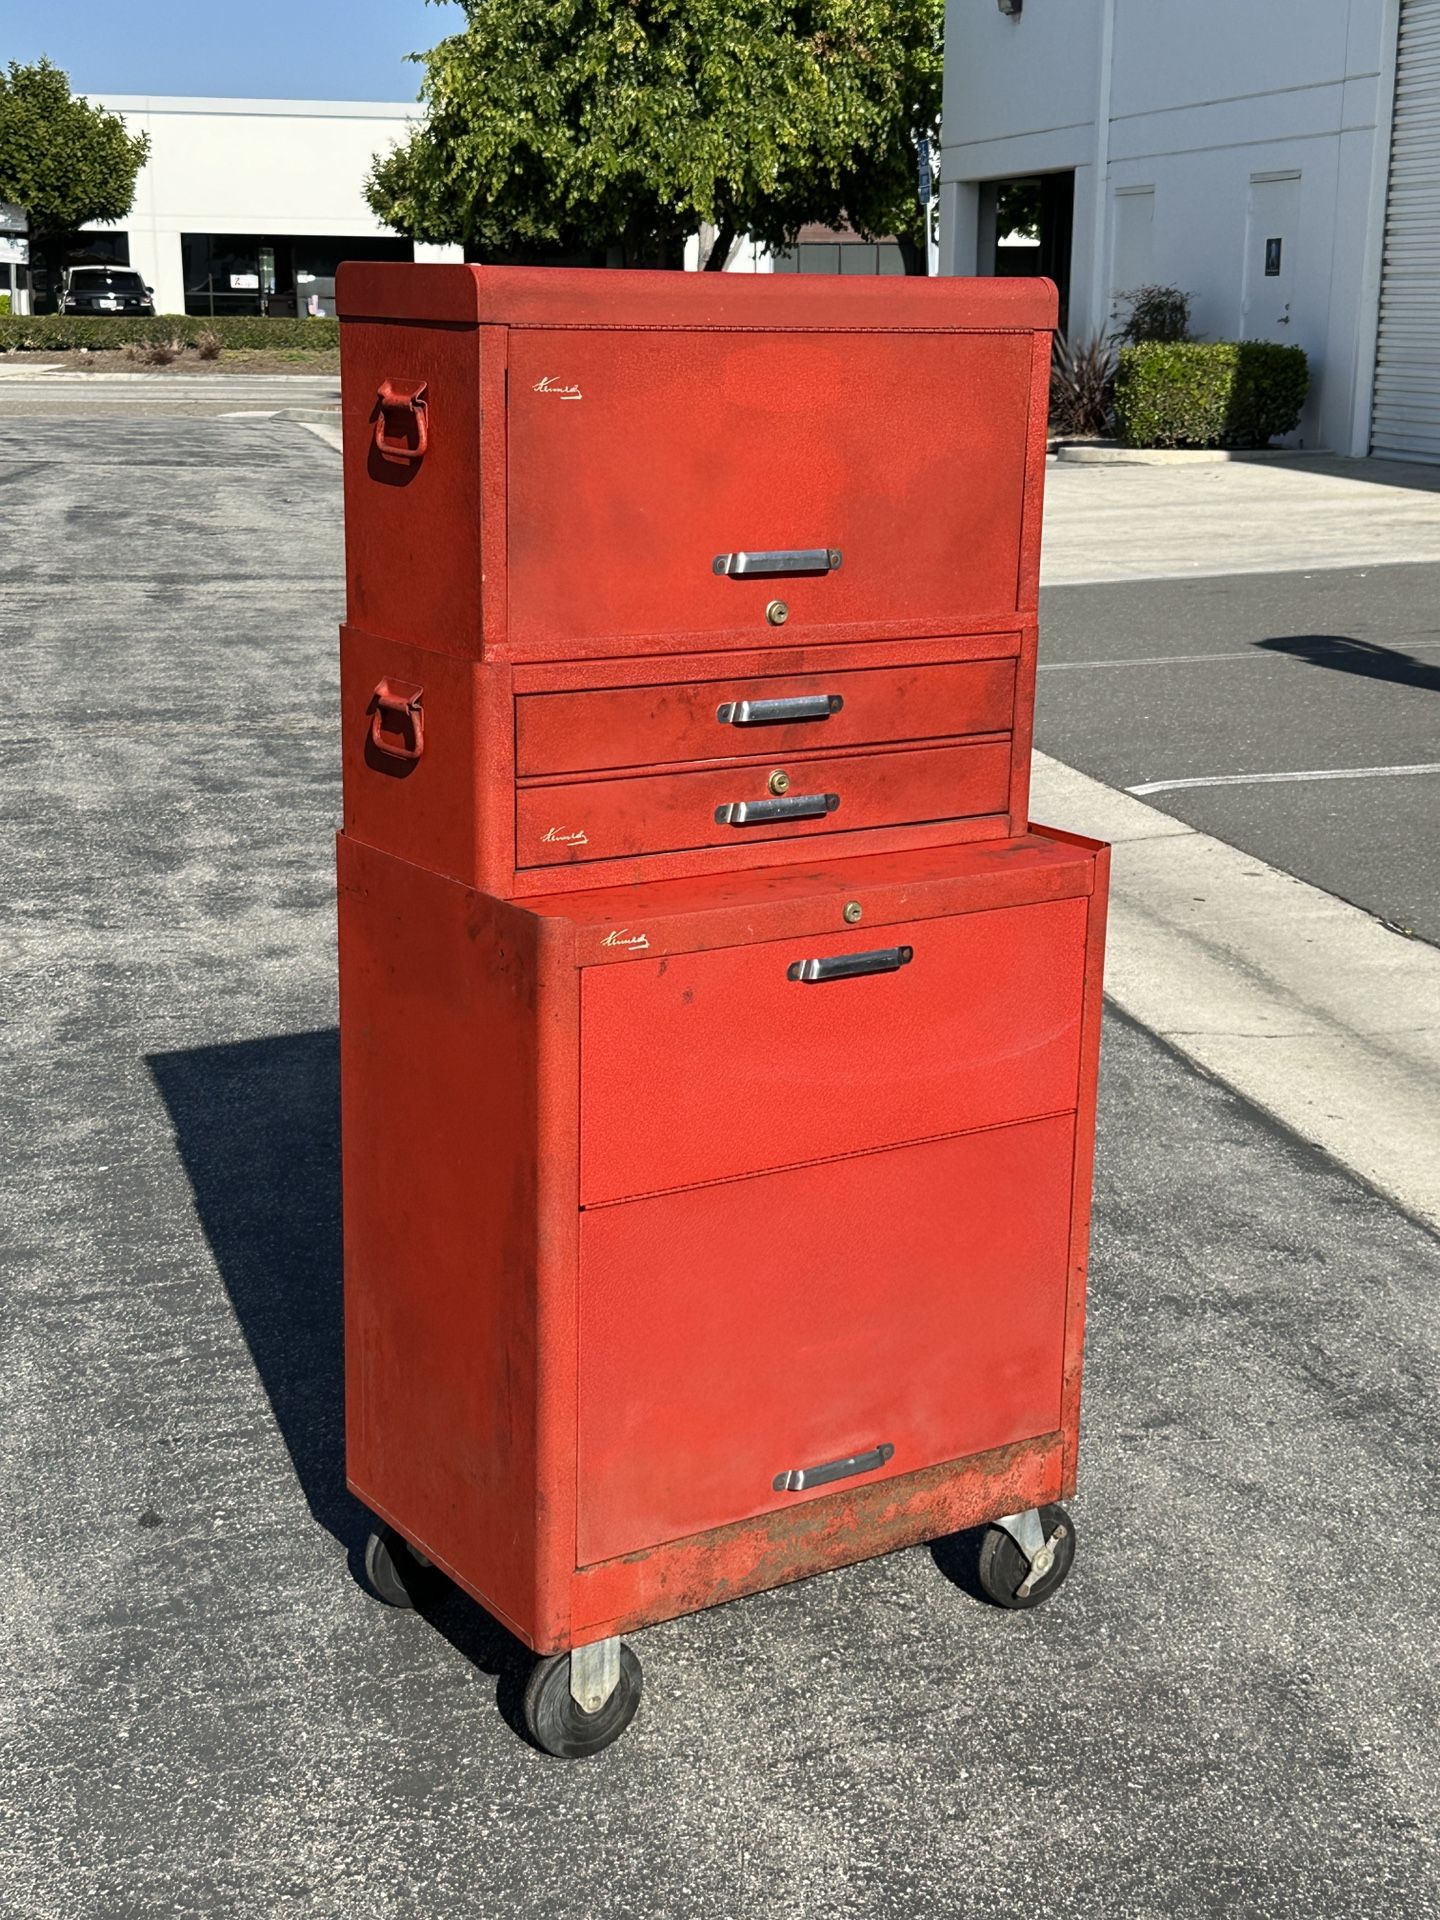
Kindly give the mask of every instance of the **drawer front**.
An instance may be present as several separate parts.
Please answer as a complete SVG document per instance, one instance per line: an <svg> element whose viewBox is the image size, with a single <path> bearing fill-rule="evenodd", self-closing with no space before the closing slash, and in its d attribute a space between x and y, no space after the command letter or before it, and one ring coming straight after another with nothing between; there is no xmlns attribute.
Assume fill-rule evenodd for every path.
<svg viewBox="0 0 1440 1920"><path fill-rule="evenodd" d="M789 608L787 636L892 623L941 634L1017 608L1034 335L1028 333L614 332L598 329L512 331L509 352L509 637L525 657L568 657L578 643L663 633L724 636L724 644L757 645L771 633L765 609L777 597ZM801 552L822 557L805 573L756 569L753 556ZM749 555L735 570L716 571L715 561Z"/></svg>
<svg viewBox="0 0 1440 1920"><path fill-rule="evenodd" d="M964 662L524 695L516 702L517 774L526 776L717 759L750 754L798 754L851 746L1009 730L1012 720L1016 660L999 658Z"/></svg>
<svg viewBox="0 0 1440 1920"><path fill-rule="evenodd" d="M1076 1105L1088 899L1080 898L786 941L586 969L582 982L581 1193L584 1204L598 1203L1069 1110ZM893 956L908 950L911 958L889 971L842 972L860 954ZM804 978L808 962L841 963L841 977Z"/></svg>
<svg viewBox="0 0 1440 1920"><path fill-rule="evenodd" d="M1059 1428L1074 1122L1063 1117L656 1197L581 1215L580 1234L578 1539L584 1565L1055 1430ZM775 1477L884 1448L894 1451L869 1471L796 1493L776 1490Z"/></svg>
<svg viewBox="0 0 1440 1920"><path fill-rule="evenodd" d="M806 836L831 837L858 829L1003 814L1008 806L1011 748L1007 738L995 742L806 759L522 788L517 793L516 865L527 868Z"/></svg>

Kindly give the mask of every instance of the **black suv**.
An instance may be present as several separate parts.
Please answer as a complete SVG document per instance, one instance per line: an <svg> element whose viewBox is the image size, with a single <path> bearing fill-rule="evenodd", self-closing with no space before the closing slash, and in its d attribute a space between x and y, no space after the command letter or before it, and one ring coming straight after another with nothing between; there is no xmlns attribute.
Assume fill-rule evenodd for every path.
<svg viewBox="0 0 1440 1920"><path fill-rule="evenodd" d="M139 273L130 269L108 266L80 266L69 269L65 276L59 310L64 314L93 314L108 313L153 316L155 311L151 289L143 281Z"/></svg>

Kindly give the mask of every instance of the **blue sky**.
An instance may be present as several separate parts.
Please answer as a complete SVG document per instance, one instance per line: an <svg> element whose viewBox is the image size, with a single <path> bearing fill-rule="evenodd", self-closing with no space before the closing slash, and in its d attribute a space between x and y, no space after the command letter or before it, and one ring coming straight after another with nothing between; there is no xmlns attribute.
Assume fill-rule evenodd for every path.
<svg viewBox="0 0 1440 1920"><path fill-rule="evenodd" d="M422 70L405 62L405 54L426 49L463 21L457 5L426 5L423 0L242 0L236 5L150 0L43 0L6 0L0 39L0 59L30 62L45 54L66 71L76 92L407 101L417 94Z"/></svg>

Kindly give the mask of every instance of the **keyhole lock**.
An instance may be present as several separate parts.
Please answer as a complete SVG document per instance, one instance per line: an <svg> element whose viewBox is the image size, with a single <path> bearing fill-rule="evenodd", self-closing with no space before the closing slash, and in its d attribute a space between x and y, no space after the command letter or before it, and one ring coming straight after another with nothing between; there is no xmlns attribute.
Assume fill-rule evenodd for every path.
<svg viewBox="0 0 1440 1920"><path fill-rule="evenodd" d="M861 920L863 911L861 904L857 901L850 901L845 904L841 915L846 924L852 925L856 924Z"/></svg>
<svg viewBox="0 0 1440 1920"><path fill-rule="evenodd" d="M790 779L787 773L782 770L776 770L770 774L768 781L769 792L778 796L784 795L790 788Z"/></svg>
<svg viewBox="0 0 1440 1920"><path fill-rule="evenodd" d="M779 626L784 624L788 618L789 609L787 604L782 600L777 599L771 601L766 608L766 619L772 626Z"/></svg>

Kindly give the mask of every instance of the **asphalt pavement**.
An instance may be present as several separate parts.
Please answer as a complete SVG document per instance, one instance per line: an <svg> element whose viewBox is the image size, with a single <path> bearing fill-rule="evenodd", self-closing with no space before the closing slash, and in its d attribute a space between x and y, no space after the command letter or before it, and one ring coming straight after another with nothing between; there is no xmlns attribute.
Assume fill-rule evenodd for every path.
<svg viewBox="0 0 1440 1920"><path fill-rule="evenodd" d="M338 462L297 424L135 417L0 421L0 477L10 533L0 563L8 716L0 747L6 829L5 1299L0 1788L0 1910L21 1920L293 1914L447 1920L449 1916L1031 1916L1040 1919L1440 1915L1435 1460L1440 1244L1367 1188L1119 1018L1106 1033L1076 1570L1056 1601L1031 1616L1001 1615L975 1597L972 1540L904 1553L651 1630L637 1639L648 1691L632 1731L598 1760L571 1766L534 1753L514 1732L525 1656L458 1595L424 1618L393 1615L353 1577L367 1521L343 1489L331 837L339 809L333 629L341 604ZM1248 672L1341 681L1291 656Z"/></svg>
<svg viewBox="0 0 1440 1920"><path fill-rule="evenodd" d="M71 366L63 359L41 371L19 362L8 364L0 354L0 418L60 415L105 417L118 409L132 414L139 408L152 418L161 415L213 417L257 417L283 413L308 418L339 420L339 375L245 373L240 371L95 373Z"/></svg>
<svg viewBox="0 0 1440 1920"><path fill-rule="evenodd" d="M1035 737L1045 751L1117 788L1145 787L1151 804L1369 911L1396 927L1440 943L1440 563L1400 564L1052 587L1042 595L1042 646Z"/></svg>

